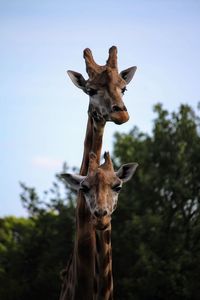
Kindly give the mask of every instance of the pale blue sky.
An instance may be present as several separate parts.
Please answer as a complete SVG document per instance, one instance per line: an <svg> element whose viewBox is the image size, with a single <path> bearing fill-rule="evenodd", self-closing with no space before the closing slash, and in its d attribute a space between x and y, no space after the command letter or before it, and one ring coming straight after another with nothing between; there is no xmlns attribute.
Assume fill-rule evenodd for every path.
<svg viewBox="0 0 200 300"><path fill-rule="evenodd" d="M25 214L19 199L20 188L19 181L25 181L29 186L34 186L41 192L50 186L55 173L60 171L63 161L72 166L80 166L83 149L83 142L86 124L88 99L83 93L74 86L66 75L66 69L76 70L86 76L85 67L82 52L84 48L89 47L93 50L95 58L99 64L104 64L107 58L108 48L113 45L118 46L118 62L121 70L134 65L138 66L134 81L128 87L124 100L131 116L130 121L122 126L108 124L106 128L103 150L112 150L113 133L117 130L121 132L127 132L135 125L147 132L151 132L153 118L152 105L161 101L167 109L172 110L177 109L180 103L187 103L195 107L200 99L200 1L185 0L179 1L150 0L130 1L103 0L99 1L60 1L0 0L0 107L0 118L1 122L0 131L1 182L0 197L0 216L11 214L20 215Z"/></svg>

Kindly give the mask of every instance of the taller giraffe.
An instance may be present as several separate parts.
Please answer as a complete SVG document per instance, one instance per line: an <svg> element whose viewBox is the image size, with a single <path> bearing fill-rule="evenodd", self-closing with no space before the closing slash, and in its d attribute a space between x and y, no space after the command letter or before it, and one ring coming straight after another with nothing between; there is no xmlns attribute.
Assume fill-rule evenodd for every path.
<svg viewBox="0 0 200 300"><path fill-rule="evenodd" d="M106 121L111 121L117 124L122 124L130 118L122 99L126 86L132 79L136 70L136 66L122 71L119 75L117 65L117 48L113 46L109 51L109 57L105 66L100 66L95 63L90 49L84 49L84 56L86 64L86 69L89 76L89 80L85 80L81 74L73 71L67 71L74 84L90 96L88 115L88 121L84 146L84 151L80 173L81 176L86 176L88 173L89 158L89 152L94 152L96 165L99 165L104 128ZM97 260L100 264L106 253L108 246L111 247L110 242L111 225L109 220L106 232L97 230L91 220L95 218L99 218L98 211L96 217L87 203L84 192L80 190L78 196L76 212L76 234L73 254L68 264L65 275L61 293L60 300L75 300L112 299L112 291L102 297L102 292L99 290L103 288L102 283L104 279L104 285L105 287L104 269L101 264L98 266L99 272L97 282L95 277ZM111 256L109 256L108 266L106 271L111 275L111 285L112 283L112 271ZM70 176L63 176L68 181ZM127 168L123 169L127 172Z"/></svg>

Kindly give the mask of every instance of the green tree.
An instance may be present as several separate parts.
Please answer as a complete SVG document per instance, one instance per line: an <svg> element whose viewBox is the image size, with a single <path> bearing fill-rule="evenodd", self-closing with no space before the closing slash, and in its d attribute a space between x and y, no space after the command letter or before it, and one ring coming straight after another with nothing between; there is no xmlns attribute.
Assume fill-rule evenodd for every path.
<svg viewBox="0 0 200 300"><path fill-rule="evenodd" d="M0 299L9 300L23 300L27 299L31 300L40 299L58 299L61 287L60 272L65 266L73 247L74 231L74 204L73 195L66 188L61 192L59 185L59 179L57 176L57 180L53 183L53 187L40 198L34 188L28 188L25 184L21 184L22 190L21 198L23 205L27 210L29 214L29 218L22 218L8 217L0 220ZM49 197L48 201L44 202L44 198Z"/></svg>
<svg viewBox="0 0 200 300"><path fill-rule="evenodd" d="M177 113L170 114L159 104L154 107L157 116L154 122L153 132L151 136L141 133L136 127L128 134L115 134L114 157L116 164L132 161L139 162L139 168L136 175L124 189L119 201L119 206L113 221L113 242L114 270L116 282L116 299L155 299L198 299L200 292L199 282L200 276L199 264L200 260L200 217L199 213L200 189L200 152L199 119L188 105L182 105Z"/></svg>

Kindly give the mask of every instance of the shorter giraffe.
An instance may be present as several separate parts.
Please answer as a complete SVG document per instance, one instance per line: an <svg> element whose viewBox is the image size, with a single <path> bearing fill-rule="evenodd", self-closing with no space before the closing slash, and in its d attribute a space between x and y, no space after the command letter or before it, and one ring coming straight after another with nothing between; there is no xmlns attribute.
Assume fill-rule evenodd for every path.
<svg viewBox="0 0 200 300"><path fill-rule="evenodd" d="M99 166L97 162L97 158L94 153L90 153L90 159L88 172L87 176L78 175L70 174L62 174L62 178L64 178L73 189L78 190L82 190L85 196L86 202L90 211L91 215L91 221L93 222L95 229L101 230L106 228L109 225L113 211L116 209L118 197L120 191L123 183L128 181L132 176L136 169L138 165L137 163L129 163L121 166L121 168L116 172L114 171L113 166L109 153L105 152L104 156L105 162Z"/></svg>
<svg viewBox="0 0 200 300"><path fill-rule="evenodd" d="M84 194L86 202L90 212L90 217L89 221L93 226L95 232L94 247L95 262L94 271L94 278L93 291L91 291L92 299L98 300L102 299L104 300L113 299L112 259L111 236L111 216L117 205L118 196L124 182L130 180L138 165L137 163L130 163L121 166L119 170L115 173L109 153L105 152L104 156L105 162L99 167L97 157L94 153L90 153L88 173L87 176L68 174L63 174L61 175L64 180L68 182L72 188L78 191L81 190ZM74 282L71 282L71 287L74 287ZM80 246L78 235L77 238L77 242ZM74 299L73 297L68 299Z"/></svg>

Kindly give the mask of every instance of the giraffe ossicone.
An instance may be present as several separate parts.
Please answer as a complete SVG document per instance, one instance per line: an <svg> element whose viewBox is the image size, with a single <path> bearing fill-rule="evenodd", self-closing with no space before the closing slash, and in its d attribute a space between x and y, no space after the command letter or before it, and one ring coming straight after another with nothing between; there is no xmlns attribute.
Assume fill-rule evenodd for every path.
<svg viewBox="0 0 200 300"><path fill-rule="evenodd" d="M107 61L105 65L101 66L96 63L93 57L92 52L89 48L86 48L83 53L86 65L86 70L88 74L89 78L86 80L83 75L77 72L69 70L67 72L72 81L78 88L82 89L85 93L89 95L89 108L88 112L91 117L96 121L111 121L117 124L121 124L127 122L129 118L129 115L126 107L123 101L123 95L126 90L126 85L130 83L136 71L137 67L131 67L119 73L117 63L117 48L113 45L109 50L109 56Z"/></svg>
<svg viewBox="0 0 200 300"><path fill-rule="evenodd" d="M130 163L122 165L119 170L115 173L113 166L109 153L110 152L105 152L104 157L104 163L98 166L97 158L94 153L90 153L88 173L87 176L66 173L60 176L74 189L78 191L81 190L83 193L88 207L91 214L91 221L93 224L95 229L101 230L105 230L110 224L112 212L116 209L119 193L122 187L123 183L129 181L133 175L138 165L137 163Z"/></svg>

